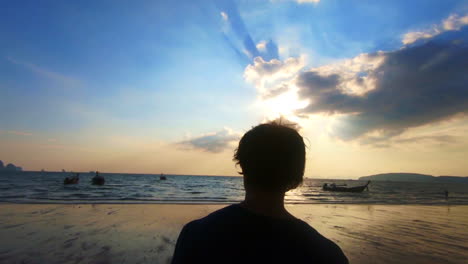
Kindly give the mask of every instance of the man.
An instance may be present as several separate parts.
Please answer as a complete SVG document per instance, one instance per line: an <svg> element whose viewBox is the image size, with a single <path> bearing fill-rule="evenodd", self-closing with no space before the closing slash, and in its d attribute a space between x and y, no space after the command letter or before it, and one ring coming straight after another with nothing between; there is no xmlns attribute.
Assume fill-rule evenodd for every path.
<svg viewBox="0 0 468 264"><path fill-rule="evenodd" d="M302 138L296 130L290 127L275 123L257 125L243 136L233 158L240 166L246 192L244 201L239 204L234 204L212 213L204 218L190 222L182 230L179 236L172 261L173 264L185 263L348 263L347 259L339 247L334 243L321 235L306 223L292 216L284 207L284 197L286 192L299 186L302 182L305 165L305 146Z"/></svg>

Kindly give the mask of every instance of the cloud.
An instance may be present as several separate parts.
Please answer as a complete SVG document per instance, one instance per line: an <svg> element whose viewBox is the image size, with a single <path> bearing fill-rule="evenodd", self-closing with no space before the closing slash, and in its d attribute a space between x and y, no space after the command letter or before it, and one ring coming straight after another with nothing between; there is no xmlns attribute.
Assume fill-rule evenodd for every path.
<svg viewBox="0 0 468 264"><path fill-rule="evenodd" d="M276 43L272 40L266 41L263 40L256 44L256 47L260 54L263 59L267 61L274 59L279 59L279 49Z"/></svg>
<svg viewBox="0 0 468 264"><path fill-rule="evenodd" d="M5 130L7 131L2 131L5 132L7 134L15 135L20 136L31 136L34 134L27 132L21 131L9 130ZM2 132L1 129L0 132Z"/></svg>
<svg viewBox="0 0 468 264"><path fill-rule="evenodd" d="M191 148L213 153L218 153L230 148L241 138L241 134L234 131L228 128L224 128L224 129L217 132L205 134L200 136L191 138L177 143L178 145Z"/></svg>
<svg viewBox="0 0 468 264"><path fill-rule="evenodd" d="M228 15L224 12L220 12L220 14L224 21L227 21L228 19Z"/></svg>
<svg viewBox="0 0 468 264"><path fill-rule="evenodd" d="M428 144L438 144L436 145L452 144L460 141L460 137L451 135L447 135L443 134L444 135L433 134L435 135L425 135L403 136L397 136L393 138L386 138L384 141L381 136L369 136L365 137L360 140L360 144L364 145L368 145L379 148L387 148L393 145L404 144L402 145L415 144L419 144L424 143L424 146L428 146Z"/></svg>
<svg viewBox="0 0 468 264"><path fill-rule="evenodd" d="M283 61L277 59L273 59L269 61L265 61L262 57L256 57L253 62L253 64L247 66L244 73L245 78L250 81L258 79L267 78L277 78L290 75L294 73L299 69L303 67L303 63L302 58L289 58Z"/></svg>
<svg viewBox="0 0 468 264"><path fill-rule="evenodd" d="M450 30L460 30L463 26L468 25L468 14L464 16L461 17L457 14L452 14L446 19L442 22L442 26L443 30L447 31Z"/></svg>
<svg viewBox="0 0 468 264"><path fill-rule="evenodd" d="M256 57L253 62L254 63L247 66L244 71L244 76L245 80L249 82L254 83L259 90L263 92L263 89L268 89L267 84L271 84L283 79L290 77L296 74L299 70L303 68L305 64L305 57L289 58L283 61L277 59L273 59L269 61L265 61L262 57Z"/></svg>
<svg viewBox="0 0 468 264"><path fill-rule="evenodd" d="M254 85L257 91L258 97L255 104L258 109L264 112L264 117L268 120L282 116L295 122L299 122L294 114L295 110L300 109L306 106L308 102L299 99L297 92L297 87L291 82L305 66L306 56L293 57L283 60L274 59L267 61L260 57L255 58L253 64L248 65L244 71L244 79Z"/></svg>
<svg viewBox="0 0 468 264"><path fill-rule="evenodd" d="M35 73L36 74L48 79L65 85L65 87L74 87L80 85L80 81L74 78L49 70L31 63L27 62L19 61L15 59L8 57L7 56L7 60L14 64L21 66L22 66Z"/></svg>
<svg viewBox="0 0 468 264"><path fill-rule="evenodd" d="M296 0L297 3L302 4L307 3L311 3L316 4L320 2L320 0Z"/></svg>
<svg viewBox="0 0 468 264"><path fill-rule="evenodd" d="M419 143L422 141L433 141L439 143L452 143L457 141L457 137L449 135L436 135L432 136L421 136L406 138L398 139L394 141L397 143Z"/></svg>
<svg viewBox="0 0 468 264"><path fill-rule="evenodd" d="M443 20L440 24L432 26L432 27L422 31L409 32L404 35L402 39L402 43L406 45L411 44L419 40L424 39L429 39L440 34L447 31L451 31L460 30L463 26L468 25L468 15L462 16L455 14L451 14L447 19Z"/></svg>
<svg viewBox="0 0 468 264"><path fill-rule="evenodd" d="M266 51L266 41L260 41L260 42L256 44L256 48L260 51Z"/></svg>
<svg viewBox="0 0 468 264"><path fill-rule="evenodd" d="M336 122L332 129L332 134L344 140L360 139L362 143L371 142L382 142L400 135L408 129L449 119L461 114L468 113L468 37L468 29L464 28L457 31L444 33L418 45L406 46L399 50L369 54L363 54L353 59L336 64L315 68L300 74L295 81L298 87L301 98L310 100L310 105L299 111L299 114L327 114L336 116Z"/></svg>

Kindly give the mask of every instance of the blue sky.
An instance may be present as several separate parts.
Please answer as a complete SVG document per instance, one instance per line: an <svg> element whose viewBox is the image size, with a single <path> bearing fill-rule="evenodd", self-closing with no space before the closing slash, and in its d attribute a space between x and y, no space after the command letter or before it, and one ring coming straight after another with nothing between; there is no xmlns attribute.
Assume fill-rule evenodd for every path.
<svg viewBox="0 0 468 264"><path fill-rule="evenodd" d="M148 149L150 153L172 153L164 164L155 162L160 158L146 155L135 170L147 172L210 174L236 174L230 156L239 136L252 126L281 114L301 124L305 137L324 139L312 146L311 157L342 148L341 156L358 151L363 157L375 156L375 151L379 151L381 168L363 167L352 172L345 168L331 172L311 160L310 175L353 177L375 172L401 169L422 172L423 165L398 165L398 143L421 140L436 153L444 153L450 157L440 170L427 168L426 173L468 174L468 168L458 165L458 154L448 142L456 139L458 146L465 144L458 134L441 132L448 126L462 132L465 126L464 114L468 108L464 101L453 102L458 108L449 110L442 103L430 116L431 107L419 108L407 114L368 110L380 107L373 102L360 102L359 106L337 107L328 98L316 96L317 84L336 79L335 88L344 87L362 95L373 89L392 94L385 86L372 86L383 81L376 76L377 69L391 71L386 63L392 59L402 63L424 63L409 59L400 59L407 54L416 54L431 43L466 40L468 1L337 1L332 0L310 1L277 0L265 1L190 1L10 1L1 3L0 14L0 134L0 159L31 169L39 168L89 170L99 167L109 171L133 171L134 167L127 167L119 161L134 157L144 142L159 142ZM345 61L354 59L359 66L374 64L355 73L364 79L358 84L348 78ZM460 67L440 76L465 81L459 74L467 64L459 61ZM438 154L418 158L413 164L424 164L440 158ZM447 50L464 56L466 47L462 43ZM456 84L451 98L464 98L465 91ZM209 165L216 159L227 160L221 164L222 169L211 169ZM407 117L408 121L398 123L391 120L391 115ZM395 98L394 109L401 109L403 98ZM426 91L410 87L415 97ZM357 109L363 115L354 118L350 108ZM372 88L354 87L367 81ZM192 160L185 168L173 165ZM104 159L117 153L123 154L112 160ZM383 96L376 92L370 95L377 100ZM325 155L330 161L338 158ZM386 163L390 156L396 161ZM272 94L281 95L270 100ZM305 80L302 86L296 80ZM203 161L206 166L196 167ZM317 126L324 130L318 134ZM372 54L363 59L362 54ZM404 76L397 80L409 80ZM405 90L393 90L401 94Z"/></svg>

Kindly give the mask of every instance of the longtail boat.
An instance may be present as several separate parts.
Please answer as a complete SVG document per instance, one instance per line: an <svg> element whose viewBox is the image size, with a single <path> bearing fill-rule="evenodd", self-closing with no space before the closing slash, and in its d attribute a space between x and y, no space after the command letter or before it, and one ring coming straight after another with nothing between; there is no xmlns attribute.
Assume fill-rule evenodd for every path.
<svg viewBox="0 0 468 264"><path fill-rule="evenodd" d="M324 184L323 187L322 187L324 191L346 192L353 192L358 193L362 192L367 188L368 190L368 186L370 182L369 180L366 184L362 186L350 187L335 186L333 185Z"/></svg>

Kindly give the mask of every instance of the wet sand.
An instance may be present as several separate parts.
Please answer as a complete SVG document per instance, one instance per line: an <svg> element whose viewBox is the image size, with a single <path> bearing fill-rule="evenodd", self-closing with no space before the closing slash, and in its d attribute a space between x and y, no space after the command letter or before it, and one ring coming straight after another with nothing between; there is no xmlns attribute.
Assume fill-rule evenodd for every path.
<svg viewBox="0 0 468 264"><path fill-rule="evenodd" d="M39 204L0 204L0 263L169 263L179 231L186 222L203 216L226 205L127 204L97 204L93 205ZM324 235L334 241L341 247L352 263L468 263L468 206L371 205L288 205L288 211L307 222Z"/></svg>

